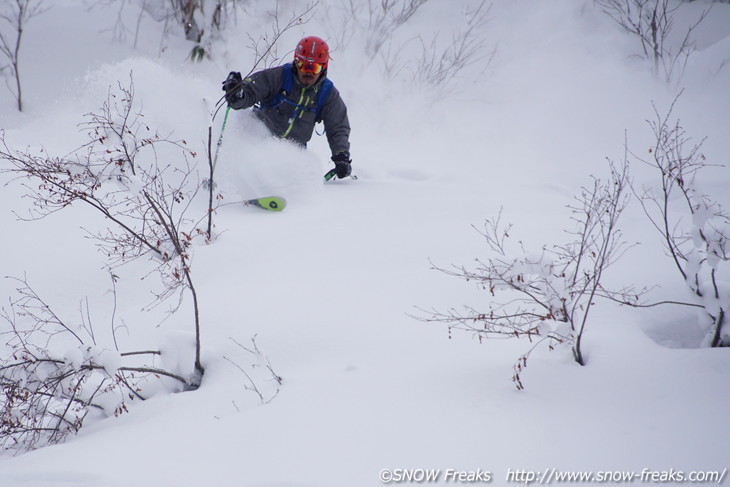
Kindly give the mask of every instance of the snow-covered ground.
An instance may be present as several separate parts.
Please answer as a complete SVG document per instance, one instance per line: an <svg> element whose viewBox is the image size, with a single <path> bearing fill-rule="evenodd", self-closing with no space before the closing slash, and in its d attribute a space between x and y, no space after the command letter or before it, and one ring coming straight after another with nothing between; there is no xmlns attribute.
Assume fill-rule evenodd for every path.
<svg viewBox="0 0 730 487"><path fill-rule="evenodd" d="M192 266L201 303L203 382L198 391L154 396L121 416L92 421L66 443L0 459L0 487L127 486L367 487L380 485L383 469L435 469L467 471L489 472L493 486L520 480L514 471L722 471L730 466L730 356L727 349L696 349L702 335L695 314L677 309L633 310L598 302L583 343L588 365L577 366L568 349L536 349L522 378L527 389L517 392L511 380L515 360L532 346L528 341L485 341L412 318L423 310L466 306L488 309L490 295L473 285L431 270L431 266L468 265L489 250L473 227L500 213L515 226L511 232L530 249L566 241L573 196L594 177L607 176L606 158L622 161L625 139L635 152L651 147L652 103L665 112L681 91L673 112L696 143L707 137L702 152L714 164L730 163L730 4L716 4L697 32L698 45L681 80L669 83L653 78L647 62L632 56L640 46L588 0L495 0L486 23L478 29L483 57L448 85L430 86L413 79L422 46L416 36L446 44L463 23L463 5L474 7L481 2L432 0L394 34L382 51L399 54L400 72L385 76L382 56L368 61L360 29L347 43L340 1L322 0L313 19L283 36L278 49L286 60L300 36L317 34L330 40L333 51L329 74L349 107L354 172L360 179L321 184L321 176L330 166L325 137L315 137L306 152L266 137L246 112L231 112L217 171L226 202L278 192L290 201L285 212L270 213L233 204L222 206L215 216L217 237L212 244L196 243ZM182 140L203 155L211 114L228 70L248 71L253 59L249 41L270 29L269 1L249 0L215 47L216 58L195 65L185 60L190 48L176 27L163 39L160 24L143 16L134 48L137 2L123 3L128 34L122 39L112 31L120 4L59 0L27 25L21 56L26 111L18 114L9 90L0 90L0 125L10 146L64 155L85 141L78 124L105 101L109 88L132 79L148 125ZM96 328L108 328L112 301L104 257L85 235L104 224L93 211L75 206L38 221L18 221L29 205L18 182L0 174L1 275L23 278L61 314L73 322L86 298ZM119 270L117 311L127 328L126 344L163 348L162 364L190 373L192 326L187 306L159 325L161 309L142 312L156 283L139 278L149 272L149 263L140 261ZM622 228L628 242L638 242L606 276L611 283L656 286L652 296L664 299L684 293L680 280L635 201L623 215ZM240 346L253 338L284 382L267 405L245 386L250 357ZM728 208L729 168L721 165L703 173L704 188ZM683 6L677 21L690 20L709 4L699 1ZM4 303L15 295L16 281L3 279L0 288ZM262 374L255 379L268 399L278 387ZM633 175L637 183L652 183L652 173L638 167ZM305 2L280 2L284 18Z"/></svg>

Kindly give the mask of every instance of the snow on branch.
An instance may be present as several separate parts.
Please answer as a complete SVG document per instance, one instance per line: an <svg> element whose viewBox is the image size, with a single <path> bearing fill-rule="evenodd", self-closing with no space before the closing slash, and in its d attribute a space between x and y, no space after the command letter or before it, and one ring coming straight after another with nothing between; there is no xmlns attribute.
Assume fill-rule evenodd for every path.
<svg viewBox="0 0 730 487"><path fill-rule="evenodd" d="M588 326L590 312L597 298L604 297L608 293L602 285L605 271L616 262L627 248L618 226L619 218L627 204L628 164L625 160L620 167L610 164L610 178L605 181L594 178L591 186L584 188L569 207L572 213L573 229L566 232L574 238L568 244L545 246L536 254L527 251L520 245L511 248L512 224L503 224L501 212L496 219L488 219L481 231L491 255L487 260L478 260L474 270L459 265L448 268L433 267L442 273L475 282L492 296L487 310L477 310L468 306L462 311L451 309L445 312L431 311L429 317L416 317L422 321L446 323L450 329L472 331L479 339L510 338L524 338L535 344L528 352L519 358L514 368L513 381L518 389L524 389L521 376L529 355L538 345L545 344L551 349L561 344L570 345L575 361L583 366L586 362L582 342Z"/></svg>
<svg viewBox="0 0 730 487"><path fill-rule="evenodd" d="M172 296L178 295L178 303L171 311L176 311L182 301L184 293L189 292L193 302L193 318L196 337L195 377L190 379L192 386L199 383L203 370L200 360L200 322L196 290L191 277L191 246L193 238L206 235L185 215L200 185L189 161L198 155L183 141L161 136L145 124L143 114L134 110L134 90L132 81L127 88L119 85L117 92L110 90L108 98L99 111L88 115L83 127L89 136L89 142L65 157L53 157L43 151L39 154L11 149L0 133L0 156L11 163L9 170L24 187L33 204L29 218L38 219L75 204L89 207L111 224L104 230L88 233L107 257L110 269L142 257L150 257L163 285L162 291L156 294L155 303L162 303ZM170 158L166 163L161 157Z"/></svg>
<svg viewBox="0 0 730 487"><path fill-rule="evenodd" d="M693 298L691 302L673 301L673 303L703 308L705 313L707 333L703 345L710 347L730 346L730 332L727 328L727 315L730 308L730 291L725 283L730 272L730 214L704 190L698 177L700 172L711 166L701 151L704 139L697 143L693 143L678 119L674 120L672 115L677 98L666 113L662 115L654 105L654 119L647 121L653 133L654 143L646 157L631 153L636 161L653 169L656 176L656 184L633 189L649 221L659 234L665 250Z"/></svg>
<svg viewBox="0 0 730 487"><path fill-rule="evenodd" d="M162 376L172 379L179 384L176 390L181 390L187 383L182 375L156 367L152 361L161 353L155 350L121 351L116 346L116 336L111 344L98 341L92 322L82 319L82 324L73 324L58 315L30 286L24 279L13 279L18 283L17 294L0 312L4 325L0 327L0 336L4 344L0 356L0 449L20 452L63 441L68 436L76 433L90 416L116 416L128 411L128 402L136 400L144 400L143 383ZM111 334L115 335L116 330L112 323Z"/></svg>
<svg viewBox="0 0 730 487"><path fill-rule="evenodd" d="M145 398L140 382L165 377L177 381L177 390L192 390L200 386L204 372L201 357L201 317L197 291L192 278L192 242L196 237L209 238L198 226L205 218L194 221L186 216L201 185L194 171L196 154L185 142L161 135L147 125L141 112L135 109L134 85L130 78L130 84L110 91L100 110L87 115L82 127L88 135L88 142L65 156L51 156L42 149L37 153L13 149L0 130L0 157L8 161L12 182L21 184L32 203L27 219L38 220L73 205L89 208L107 225L100 231L87 231L106 256L114 291L111 337L101 341L94 330L87 304L81 325L71 323L59 316L22 278L15 297L0 314L0 385L0 449L22 451L57 442L78 431L90 414L119 414L126 411L129 400ZM189 374L155 366L154 360L163 355L153 347L139 350L120 350L116 337L116 267L146 257L154 266L148 273L160 276L162 290L155 294L155 306L177 295L177 302L169 312L176 312L188 296L191 310L190 322L194 331L195 358ZM281 382L253 341L252 353L260 366ZM263 391L249 375L250 383L245 389L264 397Z"/></svg>

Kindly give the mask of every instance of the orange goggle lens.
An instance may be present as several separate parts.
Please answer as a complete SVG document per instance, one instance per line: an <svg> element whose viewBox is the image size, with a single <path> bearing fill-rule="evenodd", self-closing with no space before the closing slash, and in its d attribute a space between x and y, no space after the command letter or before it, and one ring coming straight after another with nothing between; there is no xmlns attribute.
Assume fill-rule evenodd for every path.
<svg viewBox="0 0 730 487"><path fill-rule="evenodd" d="M323 64L316 63L307 61L297 60L296 62L296 66L299 71L314 74L316 75L322 72L324 68Z"/></svg>

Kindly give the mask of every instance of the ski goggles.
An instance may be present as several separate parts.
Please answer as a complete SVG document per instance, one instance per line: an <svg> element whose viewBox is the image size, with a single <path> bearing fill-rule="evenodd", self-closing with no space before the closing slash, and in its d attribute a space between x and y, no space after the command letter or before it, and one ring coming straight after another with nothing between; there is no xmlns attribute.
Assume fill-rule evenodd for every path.
<svg viewBox="0 0 730 487"><path fill-rule="evenodd" d="M316 75L321 73L324 69L325 65L323 64L307 61L296 59L295 64L297 68L300 72L310 73Z"/></svg>

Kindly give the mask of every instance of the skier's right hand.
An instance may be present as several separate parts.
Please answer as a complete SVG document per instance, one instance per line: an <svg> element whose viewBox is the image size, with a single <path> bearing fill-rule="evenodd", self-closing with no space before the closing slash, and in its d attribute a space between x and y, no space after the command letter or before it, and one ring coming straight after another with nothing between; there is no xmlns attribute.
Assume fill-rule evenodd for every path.
<svg viewBox="0 0 730 487"><path fill-rule="evenodd" d="M225 91L225 97L227 102L231 103L241 98L241 94L242 77L240 72L231 71L225 81L222 84L222 90Z"/></svg>
<svg viewBox="0 0 730 487"><path fill-rule="evenodd" d="M336 175L340 180L350 175L352 171L351 166L351 160L350 155L348 151L342 151L332 156L332 160L335 164L335 171Z"/></svg>

